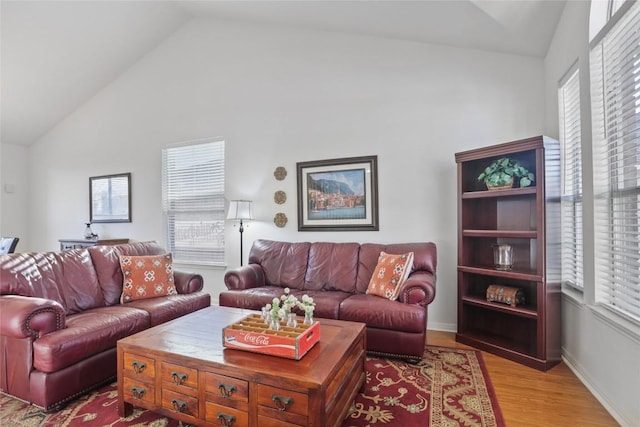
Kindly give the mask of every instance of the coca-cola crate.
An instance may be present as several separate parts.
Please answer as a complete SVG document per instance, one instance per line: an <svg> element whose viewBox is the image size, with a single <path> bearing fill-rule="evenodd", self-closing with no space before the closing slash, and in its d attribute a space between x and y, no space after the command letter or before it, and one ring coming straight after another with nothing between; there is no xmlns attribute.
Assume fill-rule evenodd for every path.
<svg viewBox="0 0 640 427"><path fill-rule="evenodd" d="M270 330L260 314L254 314L223 328L223 343L224 347L299 360L320 340L320 326L317 321L310 325L300 324L295 328L282 325L280 330Z"/></svg>

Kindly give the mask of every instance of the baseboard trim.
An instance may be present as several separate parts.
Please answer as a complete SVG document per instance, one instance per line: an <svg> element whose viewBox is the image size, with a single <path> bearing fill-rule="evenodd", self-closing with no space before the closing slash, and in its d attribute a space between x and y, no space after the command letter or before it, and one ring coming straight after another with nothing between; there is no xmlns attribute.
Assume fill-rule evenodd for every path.
<svg viewBox="0 0 640 427"><path fill-rule="evenodd" d="M434 322L433 322L429 321L427 329L429 330L456 333L457 331L457 324L442 323Z"/></svg>
<svg viewBox="0 0 640 427"><path fill-rule="evenodd" d="M598 391L597 387L594 386L585 370L582 369L579 363L563 348L562 351L562 360L583 384L603 406L616 421L623 427L634 427L631 421L626 419L613 408L609 403L605 396Z"/></svg>

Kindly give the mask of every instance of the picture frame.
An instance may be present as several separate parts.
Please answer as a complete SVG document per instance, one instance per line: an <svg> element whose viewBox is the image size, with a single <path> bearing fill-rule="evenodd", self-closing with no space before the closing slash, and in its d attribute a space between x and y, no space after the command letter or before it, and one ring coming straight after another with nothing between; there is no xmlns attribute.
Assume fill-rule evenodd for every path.
<svg viewBox="0 0 640 427"><path fill-rule="evenodd" d="M132 222L131 211L131 173L117 174L89 177L89 193L90 223L107 223Z"/></svg>
<svg viewBox="0 0 640 427"><path fill-rule="evenodd" d="M298 219L298 231L379 231L378 203L377 156L363 156L315 161L301 162L297 163Z"/></svg>

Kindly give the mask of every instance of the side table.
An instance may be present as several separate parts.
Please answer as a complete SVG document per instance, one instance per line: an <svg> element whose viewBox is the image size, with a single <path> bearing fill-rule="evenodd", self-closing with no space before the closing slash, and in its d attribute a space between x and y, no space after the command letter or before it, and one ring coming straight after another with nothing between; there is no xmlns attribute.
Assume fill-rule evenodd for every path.
<svg viewBox="0 0 640 427"><path fill-rule="evenodd" d="M60 247L60 251L67 250L94 246L101 245L114 245L130 243L128 238L122 238L120 239L59 239Z"/></svg>

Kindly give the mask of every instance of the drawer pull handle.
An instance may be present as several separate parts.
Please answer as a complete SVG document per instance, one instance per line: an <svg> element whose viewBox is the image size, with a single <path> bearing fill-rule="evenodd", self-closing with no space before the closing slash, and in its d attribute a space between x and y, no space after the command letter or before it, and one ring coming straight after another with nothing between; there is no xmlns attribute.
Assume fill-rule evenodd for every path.
<svg viewBox="0 0 640 427"><path fill-rule="evenodd" d="M236 420L236 417L231 415L227 415L219 412L218 414L217 412L217 417L221 426L224 427L232 427Z"/></svg>
<svg viewBox="0 0 640 427"><path fill-rule="evenodd" d="M187 408L187 403L183 401L176 399L172 399L171 403L173 407L173 409L177 412L185 412Z"/></svg>
<svg viewBox="0 0 640 427"><path fill-rule="evenodd" d="M275 403L278 410L281 411L286 411L288 407L294 403L294 401L292 397L280 396L274 394L273 396L272 394L272 399Z"/></svg>
<svg viewBox="0 0 640 427"><path fill-rule="evenodd" d="M141 362L133 361L131 364L133 369L136 374L140 374L145 370L147 366L145 363Z"/></svg>
<svg viewBox="0 0 640 427"><path fill-rule="evenodd" d="M235 385L227 385L222 383L218 383L218 387L220 391L221 396L224 398L230 398L234 392L235 393L237 389Z"/></svg>
<svg viewBox="0 0 640 427"><path fill-rule="evenodd" d="M173 382L178 385L182 385L188 378L188 375L183 373L171 372L171 377L173 378Z"/></svg>
<svg viewBox="0 0 640 427"><path fill-rule="evenodd" d="M145 389L137 387L132 387L131 390L132 396L136 399L141 399L145 393Z"/></svg>

